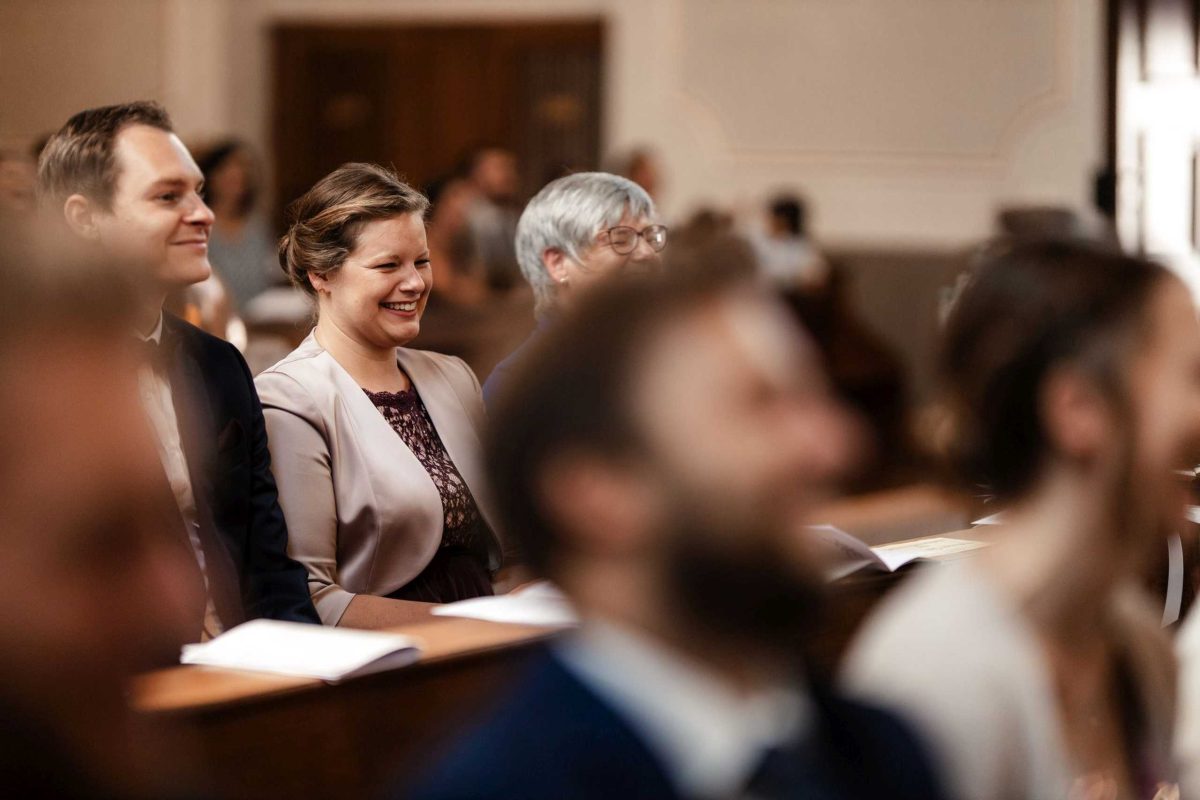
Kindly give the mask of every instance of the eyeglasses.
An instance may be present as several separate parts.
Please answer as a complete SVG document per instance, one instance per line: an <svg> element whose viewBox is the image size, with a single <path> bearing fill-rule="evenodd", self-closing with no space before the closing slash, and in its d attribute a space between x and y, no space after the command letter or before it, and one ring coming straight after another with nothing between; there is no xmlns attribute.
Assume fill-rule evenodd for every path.
<svg viewBox="0 0 1200 800"><path fill-rule="evenodd" d="M662 225L651 225L640 231L632 227L626 226L618 226L599 232L608 234L608 242L614 251L620 255L630 255L637 247L639 238L644 239L650 248L656 252L660 252L666 247L668 228Z"/></svg>

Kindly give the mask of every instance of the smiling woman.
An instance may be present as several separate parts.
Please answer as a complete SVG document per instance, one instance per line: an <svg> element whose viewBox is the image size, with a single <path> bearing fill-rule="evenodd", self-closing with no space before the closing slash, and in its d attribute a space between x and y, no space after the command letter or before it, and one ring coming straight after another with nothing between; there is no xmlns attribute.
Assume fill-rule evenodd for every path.
<svg viewBox="0 0 1200 800"><path fill-rule="evenodd" d="M391 350L408 342L419 333L420 321L432 284L432 272L423 219L420 214L413 212L363 223L357 235L355 246L340 269L326 275L312 274L309 279L316 290L319 309L317 338L335 349L356 342L346 355L360 374L364 387L393 390L407 388L404 374L395 368ZM379 357L371 359L366 350Z"/></svg>
<svg viewBox="0 0 1200 800"><path fill-rule="evenodd" d="M298 349L256 379L269 430L272 460L291 540L290 552L308 568L310 591L325 624L384 628L425 615L429 605L492 593L491 577L500 564L500 549L492 532L479 462L483 410L479 387L471 370L459 359L403 347L417 335L433 280L423 217L428 200L387 169L367 164L347 164L325 177L290 208L291 226L279 245L280 264L293 282L315 299L319 322Z"/></svg>

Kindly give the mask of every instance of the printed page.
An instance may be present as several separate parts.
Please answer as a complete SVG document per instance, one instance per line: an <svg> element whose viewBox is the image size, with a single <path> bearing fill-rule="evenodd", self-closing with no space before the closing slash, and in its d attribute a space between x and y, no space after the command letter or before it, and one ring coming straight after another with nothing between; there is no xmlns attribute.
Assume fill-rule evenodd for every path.
<svg viewBox="0 0 1200 800"><path fill-rule="evenodd" d="M363 673L410 664L419 658L419 649L412 638L400 634L357 630L262 619L242 624L206 643L186 645L183 649L182 663L310 677L333 682L357 673Z"/></svg>
<svg viewBox="0 0 1200 800"><path fill-rule="evenodd" d="M824 574L828 581L835 581L866 567L888 571L886 564L865 543L848 533L831 525L808 525L809 530L817 541L825 560Z"/></svg>
<svg viewBox="0 0 1200 800"><path fill-rule="evenodd" d="M578 618L570 603L557 587L547 581L539 581L507 594L469 599L436 607L432 611L433 615L470 618L495 622L562 627L578 625Z"/></svg>
<svg viewBox="0 0 1200 800"><path fill-rule="evenodd" d="M987 542L960 539L948 537L931 537L923 539L872 548L873 552L886 564L889 570L893 571L917 559L929 559L936 560L989 546Z"/></svg>

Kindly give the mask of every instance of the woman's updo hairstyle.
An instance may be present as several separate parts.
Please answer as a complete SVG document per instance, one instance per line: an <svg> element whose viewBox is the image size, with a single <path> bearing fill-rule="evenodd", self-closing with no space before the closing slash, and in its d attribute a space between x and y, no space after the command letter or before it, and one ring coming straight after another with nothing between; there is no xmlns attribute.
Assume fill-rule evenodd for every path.
<svg viewBox="0 0 1200 800"><path fill-rule="evenodd" d="M1136 352L1149 301L1157 284L1172 274L1160 265L1084 242L1061 241L999 241L987 247L950 313L943 339L939 368L949 425L943 454L951 481L971 490L984 489L1003 502L1020 497L1037 479L1048 446L1038 406L1043 383L1052 368L1068 363L1089 373L1120 414L1129 415L1129 393L1123 375L1131 354Z"/></svg>
<svg viewBox="0 0 1200 800"><path fill-rule="evenodd" d="M346 163L320 180L307 192L288 207L288 231L280 240L278 251L280 266L293 284L315 297L316 291L309 279L309 273L325 276L339 269L355 246L358 233L365 222L411 213L423 216L429 207L428 199L389 169L369 163Z"/></svg>

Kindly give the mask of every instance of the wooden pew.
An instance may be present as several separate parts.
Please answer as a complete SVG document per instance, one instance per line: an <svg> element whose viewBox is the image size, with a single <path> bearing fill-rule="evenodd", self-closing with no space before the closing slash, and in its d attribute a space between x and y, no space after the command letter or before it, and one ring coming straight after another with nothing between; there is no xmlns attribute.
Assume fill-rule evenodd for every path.
<svg viewBox="0 0 1200 800"><path fill-rule="evenodd" d="M387 784L420 768L447 736L469 715L500 692L535 645L555 633L553 629L450 618L437 618L396 629L422 640L423 658L412 666L330 685L318 680L197 667L180 666L145 675L132 688L135 708L176 730L199 752L198 771L214 782L210 790L218 796L246 798L288 797L292 798L373 797Z"/></svg>
<svg viewBox="0 0 1200 800"><path fill-rule="evenodd" d="M559 632L555 629L450 618L432 619L394 629L422 640L423 656L412 666L329 685L317 680L197 667L180 666L145 675L133 686L133 703L139 711L173 727L192 742L200 757L199 772L215 778L214 795L244 798L287 797L291 798L372 797L391 782L414 776L466 719L502 694L534 648ZM890 573L857 573L833 585L826 621L816 633L813 650L814 670L832 670L858 627L877 601L920 565ZM985 540L995 531L979 529L937 535Z"/></svg>

